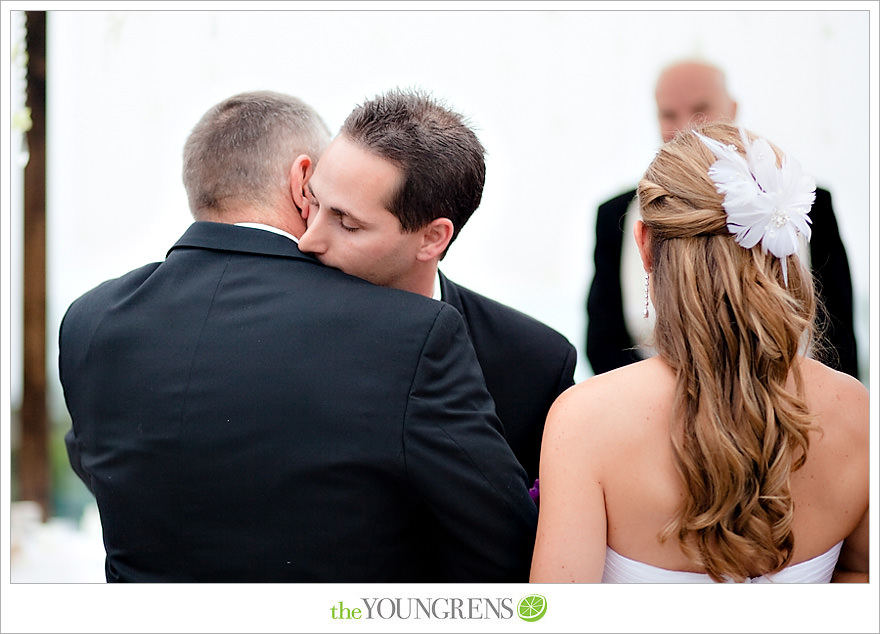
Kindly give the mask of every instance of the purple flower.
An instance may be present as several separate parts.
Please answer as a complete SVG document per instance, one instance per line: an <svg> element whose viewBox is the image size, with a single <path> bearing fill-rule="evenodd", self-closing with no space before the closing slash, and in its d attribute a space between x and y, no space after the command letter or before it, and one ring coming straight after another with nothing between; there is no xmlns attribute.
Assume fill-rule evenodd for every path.
<svg viewBox="0 0 880 634"><path fill-rule="evenodd" d="M536 479L533 485L529 490L529 495L537 505L538 504L540 495L539 488L539 481L540 480Z"/></svg>

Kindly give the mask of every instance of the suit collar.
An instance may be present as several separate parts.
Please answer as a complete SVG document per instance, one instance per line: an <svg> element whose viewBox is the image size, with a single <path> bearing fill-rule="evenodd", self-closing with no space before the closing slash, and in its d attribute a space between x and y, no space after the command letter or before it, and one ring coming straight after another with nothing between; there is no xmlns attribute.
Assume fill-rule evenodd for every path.
<svg viewBox="0 0 880 634"><path fill-rule="evenodd" d="M440 295L447 304L451 304L461 311L461 298L458 293L458 289L448 280L450 279L437 270L437 275L440 279Z"/></svg>
<svg viewBox="0 0 880 634"><path fill-rule="evenodd" d="M452 306L462 315L468 337L473 341L470 335L470 331L471 327L468 318L468 314L463 301L461 288L456 284L450 281L443 273L438 271L440 282L442 297L442 301Z"/></svg>
<svg viewBox="0 0 880 634"><path fill-rule="evenodd" d="M449 280L442 272L438 271L440 282L442 301L448 303L457 309L460 313L463 311L463 307L460 293L458 287Z"/></svg>
<svg viewBox="0 0 880 634"><path fill-rule="evenodd" d="M168 253L178 248L197 248L295 258L317 263L317 259L301 252L295 242L281 235L260 229L236 226L231 224L199 221L192 224L183 235L171 248Z"/></svg>

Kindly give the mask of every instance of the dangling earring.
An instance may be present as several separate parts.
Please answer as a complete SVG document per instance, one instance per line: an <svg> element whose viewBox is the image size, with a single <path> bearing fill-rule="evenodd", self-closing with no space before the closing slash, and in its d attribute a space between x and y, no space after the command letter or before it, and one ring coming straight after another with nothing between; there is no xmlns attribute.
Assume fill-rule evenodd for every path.
<svg viewBox="0 0 880 634"><path fill-rule="evenodd" d="M649 273L645 272L645 299L644 318L647 319L649 318Z"/></svg>

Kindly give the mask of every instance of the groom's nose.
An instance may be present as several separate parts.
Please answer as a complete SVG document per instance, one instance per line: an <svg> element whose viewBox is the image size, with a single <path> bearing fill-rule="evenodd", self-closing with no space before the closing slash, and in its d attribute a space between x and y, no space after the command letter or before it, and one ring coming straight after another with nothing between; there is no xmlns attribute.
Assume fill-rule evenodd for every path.
<svg viewBox="0 0 880 634"><path fill-rule="evenodd" d="M327 243L323 236L324 229L322 220L314 215L314 210L312 210L312 216L309 220L309 225L307 229L299 239L299 248L301 252L317 255L323 254L326 250Z"/></svg>

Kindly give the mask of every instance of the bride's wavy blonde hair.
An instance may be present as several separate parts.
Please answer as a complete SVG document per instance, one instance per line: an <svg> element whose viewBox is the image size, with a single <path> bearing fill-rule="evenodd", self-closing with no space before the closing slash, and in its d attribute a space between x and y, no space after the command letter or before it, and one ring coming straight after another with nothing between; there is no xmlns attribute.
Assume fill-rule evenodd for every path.
<svg viewBox="0 0 880 634"><path fill-rule="evenodd" d="M788 285L784 284L780 261L758 245L748 250L737 244L726 226L727 216L708 170L716 158L693 132L684 132L662 147L639 183L638 197L653 260L652 297L656 312L655 347L677 374L672 442L687 495L676 514L659 536L662 541L676 534L684 552L718 582L726 578L738 581L777 570L789 563L793 551L791 473L804 464L809 446L809 432L816 427L803 398L803 381L796 358L812 340L816 302L811 275L796 255L788 257ZM737 127L713 122L698 131L744 152ZM787 389L788 378L794 378L795 392Z"/></svg>

